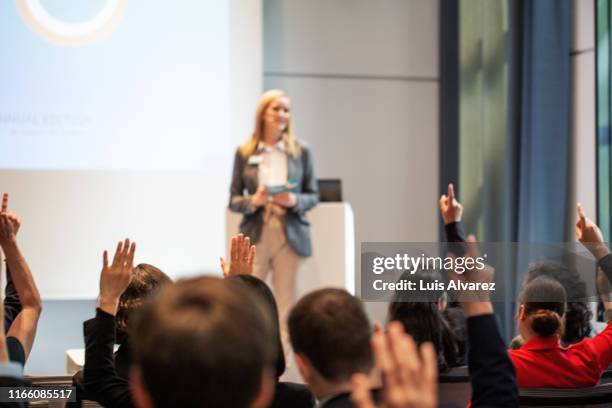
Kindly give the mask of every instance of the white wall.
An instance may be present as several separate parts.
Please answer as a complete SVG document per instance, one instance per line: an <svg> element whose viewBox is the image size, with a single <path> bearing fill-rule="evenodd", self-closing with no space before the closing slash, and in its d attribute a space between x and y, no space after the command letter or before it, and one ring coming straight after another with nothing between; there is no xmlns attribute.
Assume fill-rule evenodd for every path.
<svg viewBox="0 0 612 408"><path fill-rule="evenodd" d="M595 17L594 0L573 0L573 14L572 71L572 102L572 163L570 180L572 184L569 203L581 202L587 215L595 220L596 214L596 120L595 62ZM570 220L575 220L575 211L572 206ZM573 235L573 224L570 224L571 231Z"/></svg>
<svg viewBox="0 0 612 408"><path fill-rule="evenodd" d="M231 90L230 105L231 119L230 117L231 139L235 145L242 144L252 131L256 104L262 92L263 27L263 7L262 0L230 0L230 86Z"/></svg>
<svg viewBox="0 0 612 408"><path fill-rule="evenodd" d="M355 214L357 258L361 241L398 241L429 242L437 240L438 158L438 2L431 0L264 0L264 88L284 88L292 98L296 134L310 145L314 152L316 174L318 178L342 178L344 199L352 205ZM384 318L383 307L370 305L376 319Z"/></svg>
<svg viewBox="0 0 612 408"><path fill-rule="evenodd" d="M214 260L216 270L219 255L224 254L225 205L218 208L215 223L187 223L177 226L173 219L175 213L190 214L201 212L203 204L212 192L229 197L229 175L232 163L226 163L227 174L203 179L192 173L183 173L180 178L183 183L198 186L190 197L178 196L181 188L170 175L151 172L138 174L77 174L69 172L42 174L38 172L15 174L4 172L0 177L2 190L14 193L10 204L24 216L24 224L20 233L25 252L37 280L45 277L50 288L58 291L85 285L97 289L102 247L113 244L92 233L92 224L105 224L120 237L138 230L142 252L155 252L155 248L147 247L147 237L163 235L164 240L175 256L161 248L158 257L177 256L201 252L203 244L217 253ZM262 89L262 0L230 0L230 81L231 143L236 146L252 128L254 107ZM65 349L83 347L82 324L85 319L94 316L94 301L48 300L54 296L46 296L36 341L26 367L26 374L61 374L65 372ZM75 273L70 282L54 280L53 269L59 267L71 267L70 250L57 238L58 232L71 234L88 241L88 253L81 255L91 259L92 273ZM161 214L156 223L149 222L139 209L140 204L152 206ZM129 196L127 208L117 208L112 201L113 194L121 194ZM142 202L143 196L133 196L132 185L137 185L156 199L149 202ZM50 253L61 249L65 255L61 265L49 265L43 261L57 255ZM208 242L202 238L205 229L219 231L217 238ZM183 228L200 237L195 240L179 240L184 237ZM95 298L89 293L74 293L74 298ZM95 189L95 194L85 202L80 192L90 194ZM62 232L52 227L53 221L62 225ZM21 193L24 185L30 188ZM92 282L91 275L97 276Z"/></svg>

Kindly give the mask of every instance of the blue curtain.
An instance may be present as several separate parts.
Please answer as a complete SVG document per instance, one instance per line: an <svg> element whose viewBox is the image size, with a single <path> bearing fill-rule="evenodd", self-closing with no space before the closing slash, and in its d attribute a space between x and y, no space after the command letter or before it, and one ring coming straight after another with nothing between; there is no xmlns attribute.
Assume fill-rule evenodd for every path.
<svg viewBox="0 0 612 408"><path fill-rule="evenodd" d="M512 235L514 241L523 243L536 242L565 242L574 238L567 236L567 216L574 204L568 202L570 161L571 67L570 53L571 41L571 4L569 0L519 0L510 2L510 19L511 41L509 86L511 91L509 95L509 141L511 148L508 156L513 162L514 218ZM519 253L510 267L517 272L513 283L516 300L519 294L530 254Z"/></svg>
<svg viewBox="0 0 612 408"><path fill-rule="evenodd" d="M516 95L510 106L517 105L521 111L520 124L512 138L517 145L518 158L517 179L518 200L516 240L522 242L561 242L567 240L565 220L568 209L568 194L570 147L571 71L570 51L571 31L571 6L569 0L530 0L522 2L522 13L518 17L516 29L522 30L522 44L516 44L520 66L513 67L521 70L520 83L510 85L520 89L520 95Z"/></svg>

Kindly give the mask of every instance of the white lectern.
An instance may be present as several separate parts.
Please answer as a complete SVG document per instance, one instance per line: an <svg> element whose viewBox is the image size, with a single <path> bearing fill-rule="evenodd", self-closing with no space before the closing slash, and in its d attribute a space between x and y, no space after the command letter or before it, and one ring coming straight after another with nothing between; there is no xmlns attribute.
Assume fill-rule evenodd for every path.
<svg viewBox="0 0 612 408"><path fill-rule="evenodd" d="M307 213L310 224L313 249L313 255L306 259L299 271L297 280L296 299L315 289L326 287L342 287L354 295L355 289L355 250L354 219L351 207L348 203L319 203L316 207ZM242 214L234 213L228 210L227 214L226 231L227 241L226 254L229 254L229 238L237 233Z"/></svg>

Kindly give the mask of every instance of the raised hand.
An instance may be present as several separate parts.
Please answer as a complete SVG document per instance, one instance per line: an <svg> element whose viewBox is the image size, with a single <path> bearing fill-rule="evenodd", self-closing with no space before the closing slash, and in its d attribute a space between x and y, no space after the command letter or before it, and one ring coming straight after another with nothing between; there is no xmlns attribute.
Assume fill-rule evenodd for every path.
<svg viewBox="0 0 612 408"><path fill-rule="evenodd" d="M463 209L462 204L457 201L455 197L454 191L454 187L451 182L448 187L447 195L442 195L439 200L439 205L442 216L445 224L449 224L453 222L457 222L461 220Z"/></svg>
<svg viewBox="0 0 612 408"><path fill-rule="evenodd" d="M239 234L231 238L230 264L228 265L223 257L220 258L221 268L225 277L237 275L253 275L253 264L256 254L256 249L255 245L251 245L249 237L245 237L243 234Z"/></svg>
<svg viewBox="0 0 612 408"><path fill-rule="evenodd" d="M0 213L0 245L6 250L7 245L16 244L16 230L15 225L11 219L8 214L3 212L4 213Z"/></svg>
<svg viewBox="0 0 612 408"><path fill-rule="evenodd" d="M9 225L7 226L8 230L3 229L2 233L0 233L0 241L11 238L10 239L14 240L18 232L21 225L21 221L18 215L14 213L8 211L8 203L9 197L8 193L4 193L2 197L2 203L0 209L0 217L4 218Z"/></svg>
<svg viewBox="0 0 612 408"><path fill-rule="evenodd" d="M595 257L598 260L602 258L610 253L609 249L605 246L602 233L598 227L593 221L586 217L582 208L581 203L577 205L578 220L575 227L576 237Z"/></svg>
<svg viewBox="0 0 612 408"><path fill-rule="evenodd" d="M457 299L468 316L472 316L492 313L492 306L490 302L490 295L489 284L493 281L495 270L492 266L483 263L484 267L480 268L476 265L472 268L466 268L464 272L460 273L450 270L448 272L449 279L462 284L468 284L467 289L459 289ZM470 258L475 259L480 257L480 252L478 246L476 237L471 234L466 238L467 248L466 258ZM448 257L455 257L452 253L448 253Z"/></svg>
<svg viewBox="0 0 612 408"><path fill-rule="evenodd" d="M102 310L110 314L115 315L117 311L120 296L128 286L131 280L133 272L133 263L136 246L135 242L131 244L128 238L123 242L119 242L116 249L112 263L109 266L108 257L108 252L105 250L103 254L103 266L100 277L100 283L99 306Z"/></svg>
<svg viewBox="0 0 612 408"><path fill-rule="evenodd" d="M403 328L399 322L390 322L388 335L378 330L372 337L372 346L377 366L381 373L383 380L382 398L380 408L432 408L437 406L437 360L434 348L431 343L424 343L418 350L413 338L404 333ZM376 407L371 397L369 381L367 376L363 374L356 374L351 377L352 387L351 399L357 408L372 408Z"/></svg>

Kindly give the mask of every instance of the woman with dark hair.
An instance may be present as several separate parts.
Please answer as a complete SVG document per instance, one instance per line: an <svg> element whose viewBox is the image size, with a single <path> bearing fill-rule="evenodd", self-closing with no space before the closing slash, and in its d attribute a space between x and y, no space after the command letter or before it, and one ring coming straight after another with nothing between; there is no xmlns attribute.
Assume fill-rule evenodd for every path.
<svg viewBox="0 0 612 408"><path fill-rule="evenodd" d="M155 266L143 263L133 267L129 283L118 299L114 316L99 305L94 318L84 322L84 333L86 349L86 356L84 369L76 373L73 378L73 384L77 390L77 402L68 405L74 407L80 406L80 401L90 399L107 406L132 406L130 401L128 380L131 358L128 335L130 319L134 312L142 306L143 302L164 285L173 283L171 279L163 272ZM120 345L116 352L112 353L114 344ZM106 263L103 270L109 269Z"/></svg>
<svg viewBox="0 0 612 408"><path fill-rule="evenodd" d="M119 300L119 304L116 316L116 341L119 347L115 353L115 367L119 376L128 379L131 358L128 337L129 318L143 303L151 294L162 286L173 282L167 275L158 268L150 264L142 263L134 267L132 278L128 287L122 294Z"/></svg>
<svg viewBox="0 0 612 408"><path fill-rule="evenodd" d="M577 272L560 263L552 261L545 261L530 265L526 279L526 283L542 276L546 276L558 281L564 288L568 299L587 299L587 294L586 285ZM565 346L576 343L586 338L597 334L592 325L592 313L586 301L580 301L572 300L566 304L565 321L565 329L561 339L562 344Z"/></svg>
<svg viewBox="0 0 612 408"><path fill-rule="evenodd" d="M570 388L589 387L597 384L603 372L612 362L612 325L608 325L603 332L592 338L587 338L566 348L561 346L560 339L564 332L564 316L566 312L566 290L557 280L544 276L540 276L530 281L524 286L520 296L520 305L516 318L519 331L526 343L518 349L508 351L516 370L518 387L559 388Z"/></svg>
<svg viewBox="0 0 612 408"><path fill-rule="evenodd" d="M278 321L278 311L275 299L267 284L260 279L250 275L239 274L227 277L227 279L246 286L259 296L272 321L275 339L277 346L276 377L277 380L273 402L269 408L294 407L312 408L315 402L312 394L306 386L300 384L277 381L285 371L286 363L280 333Z"/></svg>
<svg viewBox="0 0 612 408"><path fill-rule="evenodd" d="M446 292L430 290L426 292L408 293L401 291L396 291L388 309L388 322L399 321L403 326L406 333L410 334L418 345L428 342L433 344L437 354L439 371L444 372L453 367L460 366L466 364L465 344L461 345L459 340L452 331L443 313L446 303ZM421 281L426 285L435 281L439 276L435 271L427 272L419 271L413 274L404 271L399 280Z"/></svg>
<svg viewBox="0 0 612 408"><path fill-rule="evenodd" d="M571 388L588 387L597 384L603 372L612 362L612 323L594 337L585 339L568 347L564 347L559 343L564 334L567 293L562 284L546 274L541 274L546 276L535 276L524 285L520 297L520 305L516 318L520 333L526 343L518 349L508 351L515 368L518 387L557 388ZM583 214L582 209L578 206L579 220L576 225L576 238L586 246L596 259L598 265L609 280L612 280L612 255L603 242L603 237L597 226ZM455 198L453 188L449 184L449 194L441 196L440 207L444 219L447 238L449 242L465 245L466 241L460 220L463 207ZM462 246L456 244L454 248Z"/></svg>

